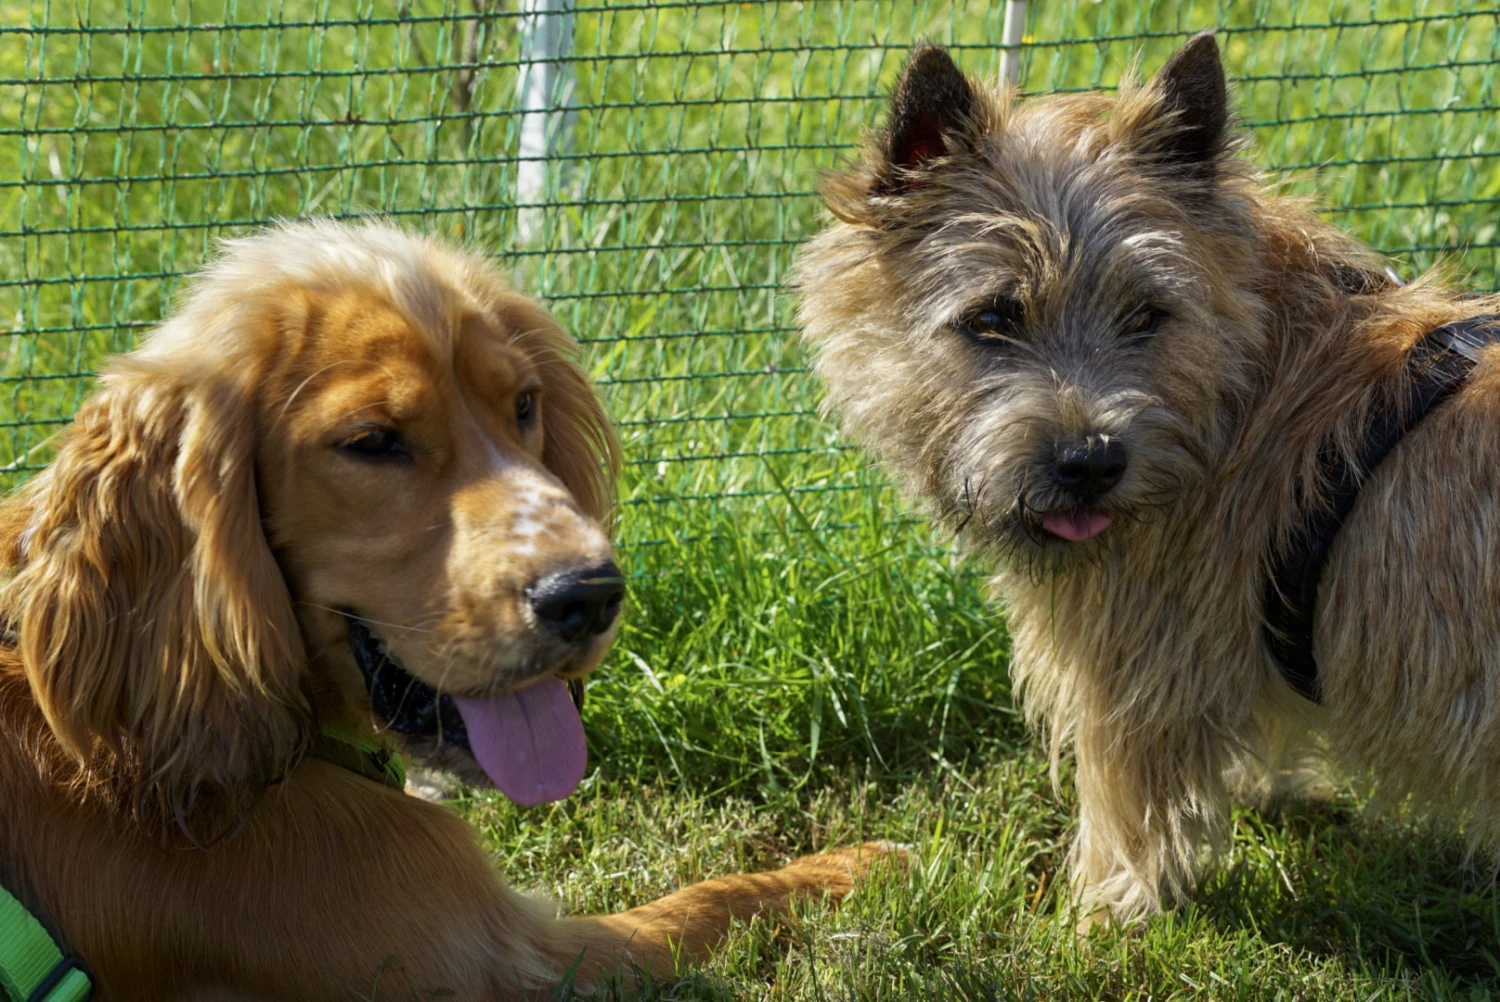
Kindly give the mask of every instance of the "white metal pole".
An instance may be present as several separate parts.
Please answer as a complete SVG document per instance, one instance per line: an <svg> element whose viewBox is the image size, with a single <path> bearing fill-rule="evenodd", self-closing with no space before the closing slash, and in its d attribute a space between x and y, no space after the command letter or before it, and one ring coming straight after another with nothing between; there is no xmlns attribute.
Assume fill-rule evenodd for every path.
<svg viewBox="0 0 1500 1002"><path fill-rule="evenodd" d="M1020 69L1021 55L1021 46L1023 42L1027 0L1007 0L1005 5L1002 42L1004 46L1001 55L1001 77L1003 82L1012 85L1016 84Z"/></svg>
<svg viewBox="0 0 1500 1002"><path fill-rule="evenodd" d="M571 116L562 110L570 104L575 84L571 63L564 61L571 52L574 17L571 0L519 0L519 38L520 60L517 100L521 111L516 190L517 205L532 207L518 211L519 238L525 244L542 234L543 211L539 205L559 190L556 156L569 148Z"/></svg>

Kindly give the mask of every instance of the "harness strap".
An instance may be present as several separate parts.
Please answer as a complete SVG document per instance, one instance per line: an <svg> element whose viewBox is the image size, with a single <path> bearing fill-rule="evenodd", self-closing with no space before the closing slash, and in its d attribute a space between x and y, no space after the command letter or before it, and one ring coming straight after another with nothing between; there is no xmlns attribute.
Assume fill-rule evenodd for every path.
<svg viewBox="0 0 1500 1002"><path fill-rule="evenodd" d="M17 899L0 887L0 986L9 1002L83 1002L92 996L92 983L88 970L77 956L64 956L48 933Z"/></svg>
<svg viewBox="0 0 1500 1002"><path fill-rule="evenodd" d="M1397 406L1377 408L1370 417L1359 459L1352 463L1329 448L1325 454L1325 477L1331 488L1328 508L1308 514L1285 553L1277 554L1264 596L1267 644L1285 680L1295 691L1313 702L1321 702L1321 687L1313 651L1314 621L1320 578L1332 543L1355 502L1362 485L1405 434L1465 383L1486 348L1500 342L1500 315L1483 315L1441 326L1425 335L1408 353L1405 365L1407 384L1404 398Z"/></svg>

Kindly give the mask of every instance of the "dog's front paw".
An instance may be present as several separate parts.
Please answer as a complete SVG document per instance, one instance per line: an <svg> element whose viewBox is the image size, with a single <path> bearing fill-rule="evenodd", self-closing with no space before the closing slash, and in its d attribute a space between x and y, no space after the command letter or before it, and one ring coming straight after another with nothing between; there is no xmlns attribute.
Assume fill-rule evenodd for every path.
<svg viewBox="0 0 1500 1002"><path fill-rule="evenodd" d="M1085 938L1093 934L1107 929L1116 923L1108 907L1098 902L1080 904L1077 920L1075 924L1075 933L1081 938Z"/></svg>
<svg viewBox="0 0 1500 1002"><path fill-rule="evenodd" d="M1075 932L1082 938L1107 929L1127 929L1141 924L1151 916L1162 912L1163 902L1160 895L1129 870L1120 869L1099 880L1085 882L1076 877L1071 890Z"/></svg>

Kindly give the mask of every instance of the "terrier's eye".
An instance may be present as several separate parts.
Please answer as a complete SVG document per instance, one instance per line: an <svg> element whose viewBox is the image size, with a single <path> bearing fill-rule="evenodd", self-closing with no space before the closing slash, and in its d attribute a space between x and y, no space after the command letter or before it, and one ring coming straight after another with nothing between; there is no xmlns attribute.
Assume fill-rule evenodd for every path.
<svg viewBox="0 0 1500 1002"><path fill-rule="evenodd" d="M1024 308L1020 302L1001 299L970 314L962 322L962 327L970 336L983 339L1004 339L1016 336L1020 331L1025 320Z"/></svg>
<svg viewBox="0 0 1500 1002"><path fill-rule="evenodd" d="M361 459L381 461L388 460L405 460L410 458L410 452L398 433L394 429L384 428L373 428L363 431L340 445L340 449Z"/></svg>
<svg viewBox="0 0 1500 1002"><path fill-rule="evenodd" d="M524 392L517 395L515 403L517 424L524 429L530 425L534 418L536 410L535 394L531 392Z"/></svg>
<svg viewBox="0 0 1500 1002"><path fill-rule="evenodd" d="M1124 334L1128 336L1145 336L1154 333L1166 316L1166 311L1156 307L1144 307L1130 316L1124 327Z"/></svg>

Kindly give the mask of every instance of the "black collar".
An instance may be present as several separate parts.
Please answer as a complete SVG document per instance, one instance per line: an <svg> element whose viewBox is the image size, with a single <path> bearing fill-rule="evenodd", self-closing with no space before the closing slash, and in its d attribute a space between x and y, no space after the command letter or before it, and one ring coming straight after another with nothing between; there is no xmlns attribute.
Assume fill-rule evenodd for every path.
<svg viewBox="0 0 1500 1002"><path fill-rule="evenodd" d="M1487 346L1500 342L1500 315L1483 315L1448 324L1429 332L1408 353L1405 365L1407 384L1404 397L1396 406L1377 407L1370 415L1357 462L1351 463L1330 446L1325 448L1323 464L1330 502L1326 508L1307 514L1286 551L1275 555L1264 597L1266 643L1288 685L1313 702L1321 702L1321 687L1313 651L1314 619L1321 573L1333 541L1356 501L1361 486L1404 435L1466 382Z"/></svg>

